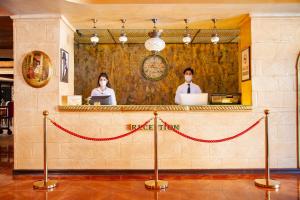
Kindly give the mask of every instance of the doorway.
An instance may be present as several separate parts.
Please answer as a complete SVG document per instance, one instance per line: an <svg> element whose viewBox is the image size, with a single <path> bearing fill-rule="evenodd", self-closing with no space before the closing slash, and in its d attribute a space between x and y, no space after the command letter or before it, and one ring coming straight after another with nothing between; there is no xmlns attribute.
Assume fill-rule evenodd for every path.
<svg viewBox="0 0 300 200"><path fill-rule="evenodd" d="M300 124L300 52L299 52L296 64L296 92L297 96L296 105L297 110L296 113L297 125L296 123L297 135L297 168L300 168L300 162L299 164L300 156L300 145L299 147L300 141L300 128L299 130Z"/></svg>
<svg viewBox="0 0 300 200"><path fill-rule="evenodd" d="M14 83L13 65L13 22L9 16L1 16L0 19L0 66L0 166L11 166L13 163L14 142L13 129L13 87Z"/></svg>

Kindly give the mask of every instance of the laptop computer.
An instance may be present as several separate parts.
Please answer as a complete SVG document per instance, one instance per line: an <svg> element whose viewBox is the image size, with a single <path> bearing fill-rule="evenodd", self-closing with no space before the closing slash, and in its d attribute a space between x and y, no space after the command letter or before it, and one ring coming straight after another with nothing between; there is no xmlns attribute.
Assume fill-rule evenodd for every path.
<svg viewBox="0 0 300 200"><path fill-rule="evenodd" d="M96 102L96 104L99 103L101 105L111 105L111 99L110 97L112 96L108 95L103 95L105 96L92 96L90 102L91 105L95 105Z"/></svg>
<svg viewBox="0 0 300 200"><path fill-rule="evenodd" d="M207 105L208 103L208 93L200 93L196 94L180 94L180 105Z"/></svg>

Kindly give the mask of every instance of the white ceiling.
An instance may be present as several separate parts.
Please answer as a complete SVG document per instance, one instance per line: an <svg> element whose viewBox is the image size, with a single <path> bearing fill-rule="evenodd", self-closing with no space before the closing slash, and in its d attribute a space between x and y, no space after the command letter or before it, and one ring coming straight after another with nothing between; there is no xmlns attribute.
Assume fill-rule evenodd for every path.
<svg viewBox="0 0 300 200"><path fill-rule="evenodd" d="M159 19L158 27L170 29L175 28L184 28L183 18L187 18L191 20L190 28L212 28L211 18L215 18L220 19L217 24L218 28L232 29L237 28L239 23L244 19L247 14L252 13L300 13L300 0L257 0L253 1L247 0L239 0L239 3L232 3L232 0L223 0L224 3L209 4L208 2L220 2L220 0L215 0L211 1L205 0L160 0L160 2L178 2L181 4L132 4L132 2L147 2L150 0L140 0L136 1L130 0L123 0L124 4L107 4L111 2L119 2L122 0L105 0L103 4L81 4L60 0L0 0L0 15L8 15L9 12L14 15L33 14L45 14L56 13L64 15L76 29L86 29L92 27L91 18L98 18L97 28L108 29L113 29L120 28L121 24L119 20L122 18L127 18L126 27L133 29L143 29L152 27L152 23L150 19L155 17ZM190 4L184 4L181 2L193 2ZM99 2L99 0L83 0L90 1Z"/></svg>

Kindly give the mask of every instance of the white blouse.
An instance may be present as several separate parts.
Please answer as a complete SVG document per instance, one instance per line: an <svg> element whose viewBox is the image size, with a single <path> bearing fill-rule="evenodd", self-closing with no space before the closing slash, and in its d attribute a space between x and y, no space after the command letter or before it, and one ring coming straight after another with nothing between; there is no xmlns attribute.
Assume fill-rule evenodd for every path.
<svg viewBox="0 0 300 200"><path fill-rule="evenodd" d="M111 88L107 87L102 91L100 87L96 87L98 88L94 88L91 93L91 96L111 96L111 105L117 105L115 94L114 90Z"/></svg>

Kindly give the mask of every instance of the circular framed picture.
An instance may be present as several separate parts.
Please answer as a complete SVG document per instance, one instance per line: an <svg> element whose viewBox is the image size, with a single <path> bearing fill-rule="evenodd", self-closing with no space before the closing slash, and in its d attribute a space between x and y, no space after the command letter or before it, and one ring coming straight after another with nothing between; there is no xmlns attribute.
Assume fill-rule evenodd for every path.
<svg viewBox="0 0 300 200"><path fill-rule="evenodd" d="M29 53L28 53L23 60L22 65L22 70L23 76L25 80L29 85L33 87L38 88L45 86L49 81L52 75L52 65L50 59L48 55L41 51L33 51Z"/></svg>
<svg viewBox="0 0 300 200"><path fill-rule="evenodd" d="M144 59L141 70L143 77L147 79L147 80L156 81L163 79L167 74L168 70L168 66L166 61L162 56L158 55L150 55Z"/></svg>

